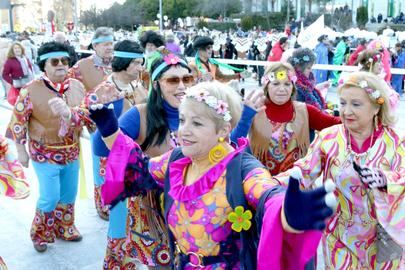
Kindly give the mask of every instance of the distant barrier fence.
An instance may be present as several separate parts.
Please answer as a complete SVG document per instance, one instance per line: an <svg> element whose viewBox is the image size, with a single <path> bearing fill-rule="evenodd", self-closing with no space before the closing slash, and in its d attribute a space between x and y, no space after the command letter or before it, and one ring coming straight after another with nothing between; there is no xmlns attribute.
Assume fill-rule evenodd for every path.
<svg viewBox="0 0 405 270"><path fill-rule="evenodd" d="M226 59L216 58L216 60L223 63L236 65L259 66L267 66L271 64L271 62L267 61L259 61L239 59ZM357 71L360 69L356 66L328 65L320 64L316 64L311 68L314 70L329 70L334 71L353 72ZM405 69L391 68L391 74L405 75ZM77 50L76 52L80 54L82 53L86 54L90 54L94 53L94 51L88 50ZM195 59L189 57L186 59L189 61Z"/></svg>

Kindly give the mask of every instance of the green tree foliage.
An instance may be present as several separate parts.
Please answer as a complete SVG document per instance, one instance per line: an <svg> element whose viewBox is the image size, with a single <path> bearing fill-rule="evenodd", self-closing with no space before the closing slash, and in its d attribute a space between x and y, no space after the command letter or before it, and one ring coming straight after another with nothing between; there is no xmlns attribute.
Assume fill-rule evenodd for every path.
<svg viewBox="0 0 405 270"><path fill-rule="evenodd" d="M356 21L359 27L365 27L365 26L368 21L368 11L367 7L363 6L362 6L358 8L357 7L357 12Z"/></svg>
<svg viewBox="0 0 405 270"><path fill-rule="evenodd" d="M128 0L122 5L116 3L108 9L104 10L97 10L95 6L81 13L80 21L87 27L95 28L101 26L108 26L117 29L121 28L128 29L132 29L133 24L150 24L157 19L157 15L159 11L159 0ZM177 18L184 18L188 16L200 16L216 18L220 15L227 17L231 14L240 12L242 9L241 0L163 0L163 14L168 16L172 23L177 22Z"/></svg>

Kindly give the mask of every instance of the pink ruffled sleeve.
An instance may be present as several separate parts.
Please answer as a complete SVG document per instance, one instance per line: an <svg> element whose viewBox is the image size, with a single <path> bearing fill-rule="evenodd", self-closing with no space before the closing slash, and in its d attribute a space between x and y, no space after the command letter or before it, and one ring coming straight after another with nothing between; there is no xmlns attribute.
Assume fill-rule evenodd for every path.
<svg viewBox="0 0 405 270"><path fill-rule="evenodd" d="M258 270L265 270L269 269L276 270L299 270L304 269L305 265L312 257L316 255L318 245L322 235L321 231L308 231L298 234L285 232L281 222L281 214L284 198L284 194L280 194L272 197L266 202L258 250Z"/></svg>

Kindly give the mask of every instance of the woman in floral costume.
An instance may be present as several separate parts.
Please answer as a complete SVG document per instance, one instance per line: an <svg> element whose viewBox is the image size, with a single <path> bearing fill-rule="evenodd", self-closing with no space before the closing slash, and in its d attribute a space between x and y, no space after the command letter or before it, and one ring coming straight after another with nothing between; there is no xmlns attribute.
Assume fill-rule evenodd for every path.
<svg viewBox="0 0 405 270"><path fill-rule="evenodd" d="M102 197L109 203L116 203L117 198L123 198L134 193L142 193L148 190L164 190L164 216L169 234L173 267L182 269L302 269L307 260L316 253L320 232L307 230L321 230L325 227L324 219L333 213L325 202L325 196L329 205L333 205L334 196L330 193L334 188L329 185L305 192L299 191L298 180L291 178L290 185L286 192L271 177L267 170L253 157L244 151L247 146L247 140L241 139L236 150L225 140L240 118L241 102L234 90L218 82L210 82L196 85L188 90L179 108L180 123L178 133L180 147L151 159L144 156L140 146L119 129L113 110L104 106L92 105L91 116L96 123L107 145L111 149L107 165L106 189ZM257 230L252 224L252 211L257 208L263 210L262 219L260 242L258 246L254 246L250 234ZM298 259L293 261L289 260L290 256ZM293 245L294 250L286 246Z"/></svg>
<svg viewBox="0 0 405 270"><path fill-rule="evenodd" d="M323 180L332 179L337 187L335 193L338 199L337 212L329 219L322 241L326 269L403 269L404 265L403 250L405 243L405 234L404 230L405 214L404 196L405 192L405 143L403 135L399 135L393 128L394 120L388 101L388 87L378 77L367 72L357 72L352 74L344 80L338 91L340 98L340 113L343 124L334 126L321 131L311 146L306 157L295 163L294 170L299 169L303 175L301 186L307 188L312 188L315 180L322 175ZM391 252L391 258L382 258L377 247L377 226L379 222L396 244L391 243L391 247L398 246L402 247L402 253ZM290 170L276 177L280 181L287 181ZM356 172L354 163L361 167Z"/></svg>
<svg viewBox="0 0 405 270"><path fill-rule="evenodd" d="M294 95L297 79L294 70L291 65L279 62L274 62L267 69L262 79L264 88L263 92L266 97L265 104L265 110L258 113L252 111L250 119L246 119L238 124L236 132L232 133L231 140L236 142L238 138L246 136L249 132L250 124L253 121L249 136L252 153L258 159L267 167L273 176L292 167L293 163L305 155L310 143L310 129L321 130L332 125L340 123L339 117L335 117L324 113L316 107L309 104L292 100ZM245 107L245 111L249 109Z"/></svg>

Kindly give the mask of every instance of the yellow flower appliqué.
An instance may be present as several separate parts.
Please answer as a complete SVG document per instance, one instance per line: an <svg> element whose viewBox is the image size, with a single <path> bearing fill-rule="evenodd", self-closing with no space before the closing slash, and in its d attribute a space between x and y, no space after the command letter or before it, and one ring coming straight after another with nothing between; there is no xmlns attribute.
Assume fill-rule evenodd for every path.
<svg viewBox="0 0 405 270"><path fill-rule="evenodd" d="M287 75L286 71L284 70L277 72L276 75L277 80L281 81L282 80L286 79Z"/></svg>
<svg viewBox="0 0 405 270"><path fill-rule="evenodd" d="M250 220L252 219L252 212L249 210L244 211L244 210L243 206L237 206L234 211L234 212L229 213L228 218L228 219L232 224L232 229L237 232L241 232L243 228L243 230L249 230L252 224Z"/></svg>

